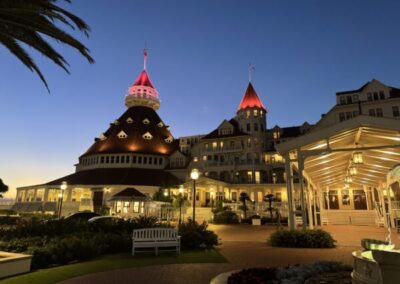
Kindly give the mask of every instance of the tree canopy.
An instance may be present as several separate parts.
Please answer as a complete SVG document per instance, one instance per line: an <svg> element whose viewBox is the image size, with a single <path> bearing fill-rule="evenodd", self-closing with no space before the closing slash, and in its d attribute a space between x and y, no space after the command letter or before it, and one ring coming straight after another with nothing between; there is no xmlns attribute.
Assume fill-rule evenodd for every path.
<svg viewBox="0 0 400 284"><path fill-rule="evenodd" d="M4 193L8 191L8 186L3 183L2 179L0 179L0 198L4 197L3 196L2 193Z"/></svg>

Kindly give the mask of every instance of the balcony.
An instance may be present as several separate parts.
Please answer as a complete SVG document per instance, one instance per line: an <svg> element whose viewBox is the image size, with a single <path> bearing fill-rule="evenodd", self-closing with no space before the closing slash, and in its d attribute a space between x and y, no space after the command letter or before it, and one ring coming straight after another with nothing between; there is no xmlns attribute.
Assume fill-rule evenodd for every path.
<svg viewBox="0 0 400 284"><path fill-rule="evenodd" d="M212 153L229 153L240 152L244 150L244 147L242 146L228 147L230 146L225 147L221 147L217 146L219 147L210 147L206 149L204 147L202 151L203 154Z"/></svg>

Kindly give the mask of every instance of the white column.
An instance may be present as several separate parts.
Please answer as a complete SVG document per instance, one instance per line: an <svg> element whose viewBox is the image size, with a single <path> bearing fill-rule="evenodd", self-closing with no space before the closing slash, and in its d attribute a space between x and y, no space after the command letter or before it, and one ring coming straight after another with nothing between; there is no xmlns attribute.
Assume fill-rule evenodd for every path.
<svg viewBox="0 0 400 284"><path fill-rule="evenodd" d="M286 152L285 157L285 169L287 178L286 183L287 189L288 209L288 223L289 229L295 229L295 223L293 207L293 187L294 189L293 180L293 173L290 160L290 154Z"/></svg>
<svg viewBox="0 0 400 284"><path fill-rule="evenodd" d="M309 229L313 229L314 225L313 220L312 205L311 207L312 194L309 183L307 181L307 198L308 196L307 203L308 207L309 225Z"/></svg>
<svg viewBox="0 0 400 284"><path fill-rule="evenodd" d="M316 189L313 189L312 191L313 195L313 199L314 213L313 211L314 215L314 221L316 222L313 224L317 226L320 225L322 224L318 224L317 213L317 199L318 193Z"/></svg>
<svg viewBox="0 0 400 284"><path fill-rule="evenodd" d="M302 157L300 149L297 150L298 154L298 169L299 173L300 193L301 206L302 218L302 226L303 230L306 230L307 226L306 210L305 205L304 183L303 171L304 169L304 161Z"/></svg>

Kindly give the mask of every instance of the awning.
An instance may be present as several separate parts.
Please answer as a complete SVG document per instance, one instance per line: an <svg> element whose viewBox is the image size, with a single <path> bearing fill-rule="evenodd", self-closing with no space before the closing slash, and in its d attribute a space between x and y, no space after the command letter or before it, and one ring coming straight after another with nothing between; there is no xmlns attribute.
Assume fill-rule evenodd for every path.
<svg viewBox="0 0 400 284"><path fill-rule="evenodd" d="M114 195L110 200L111 201L145 201L149 198L147 196L136 189L134 188L127 188L123 190Z"/></svg>
<svg viewBox="0 0 400 284"><path fill-rule="evenodd" d="M283 155L289 155L293 166L299 168L299 158L304 161L304 174L306 178L319 188L352 186L378 186L380 182L385 182L388 172L400 163L400 121L396 119L371 117L362 115L355 118L324 128L313 131L298 138L276 145L278 151ZM362 161L358 161L361 156Z"/></svg>

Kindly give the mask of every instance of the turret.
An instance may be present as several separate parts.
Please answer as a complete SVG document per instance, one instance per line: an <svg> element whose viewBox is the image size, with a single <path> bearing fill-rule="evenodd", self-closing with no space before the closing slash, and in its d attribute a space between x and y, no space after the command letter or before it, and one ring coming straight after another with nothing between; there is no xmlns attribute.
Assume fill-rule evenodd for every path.
<svg viewBox="0 0 400 284"><path fill-rule="evenodd" d="M128 93L125 98L125 105L129 108L135 106L144 106L152 108L154 110L158 110L160 106L159 96L157 90L154 88L147 71L147 49L144 49L144 64L143 71L139 75L131 87L129 88Z"/></svg>
<svg viewBox="0 0 400 284"><path fill-rule="evenodd" d="M265 135L266 129L267 128L266 121L266 115L267 111L261 100L259 98L250 81L247 89L239 105L237 112L237 117L241 130L254 136L259 137L261 141Z"/></svg>

